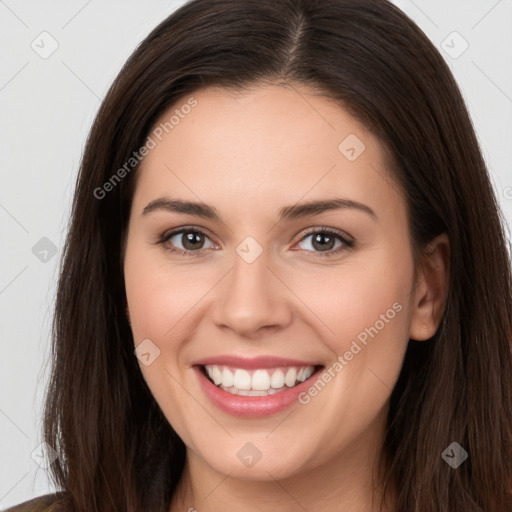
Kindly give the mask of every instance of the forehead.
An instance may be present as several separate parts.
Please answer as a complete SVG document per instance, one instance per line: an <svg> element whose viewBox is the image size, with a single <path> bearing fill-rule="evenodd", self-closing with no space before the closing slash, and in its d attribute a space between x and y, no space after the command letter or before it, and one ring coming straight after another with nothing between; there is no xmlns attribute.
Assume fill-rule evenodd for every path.
<svg viewBox="0 0 512 512"><path fill-rule="evenodd" d="M304 86L266 85L239 92L218 88L202 89L182 98L164 112L156 122L150 134L155 144L142 161L137 182L136 198L153 199L155 195L172 194L178 191L195 200L199 198L207 202L213 196L222 202L248 208L273 203L294 203L306 195L308 199L344 194L355 200L374 197L381 200L396 193L398 188L391 181L382 144L367 128L338 104L320 92Z"/></svg>

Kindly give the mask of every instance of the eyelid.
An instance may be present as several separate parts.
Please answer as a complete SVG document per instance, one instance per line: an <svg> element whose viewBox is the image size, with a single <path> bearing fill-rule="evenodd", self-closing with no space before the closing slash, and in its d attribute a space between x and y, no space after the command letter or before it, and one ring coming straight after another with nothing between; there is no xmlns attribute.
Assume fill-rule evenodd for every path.
<svg viewBox="0 0 512 512"><path fill-rule="evenodd" d="M317 227L308 228L303 234L302 232L301 238L297 241L302 241L306 237L312 234L319 233L324 233L333 235L338 237L347 243L354 243L354 238L347 233L339 229L325 226L321 226Z"/></svg>

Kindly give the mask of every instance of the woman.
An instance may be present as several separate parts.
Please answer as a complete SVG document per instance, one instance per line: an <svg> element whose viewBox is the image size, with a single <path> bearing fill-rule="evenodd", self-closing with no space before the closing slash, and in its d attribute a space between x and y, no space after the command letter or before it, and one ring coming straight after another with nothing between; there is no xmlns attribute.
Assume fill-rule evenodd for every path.
<svg viewBox="0 0 512 512"><path fill-rule="evenodd" d="M400 10L383 0L304 0L274 1L195 0L178 9L142 42L119 74L102 105L88 139L78 179L67 244L60 275L54 326L54 367L45 410L45 441L59 453L50 469L60 492L12 510L140 511L321 510L408 512L504 512L512 510L512 305L510 263L498 207L463 99L445 62L423 33Z"/></svg>

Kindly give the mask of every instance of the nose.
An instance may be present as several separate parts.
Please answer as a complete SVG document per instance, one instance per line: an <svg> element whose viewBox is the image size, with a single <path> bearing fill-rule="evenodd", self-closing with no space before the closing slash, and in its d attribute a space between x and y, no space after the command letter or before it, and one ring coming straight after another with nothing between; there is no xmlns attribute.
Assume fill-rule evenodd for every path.
<svg viewBox="0 0 512 512"><path fill-rule="evenodd" d="M279 330L286 327L292 320L292 309L289 301L292 294L277 271L272 268L265 251L255 261L249 263L235 253L232 269L216 289L214 320L218 328L232 330L237 336L253 339L266 334L273 330Z"/></svg>

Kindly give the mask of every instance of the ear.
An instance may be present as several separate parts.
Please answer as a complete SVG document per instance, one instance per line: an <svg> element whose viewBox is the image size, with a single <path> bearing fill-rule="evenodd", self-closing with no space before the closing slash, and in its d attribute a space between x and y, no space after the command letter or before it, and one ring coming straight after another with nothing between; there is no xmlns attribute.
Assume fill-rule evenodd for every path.
<svg viewBox="0 0 512 512"><path fill-rule="evenodd" d="M422 256L422 261L413 290L411 317L409 338L420 341L430 339L438 329L445 307L448 290L450 263L450 247L448 235L444 232L429 243Z"/></svg>

